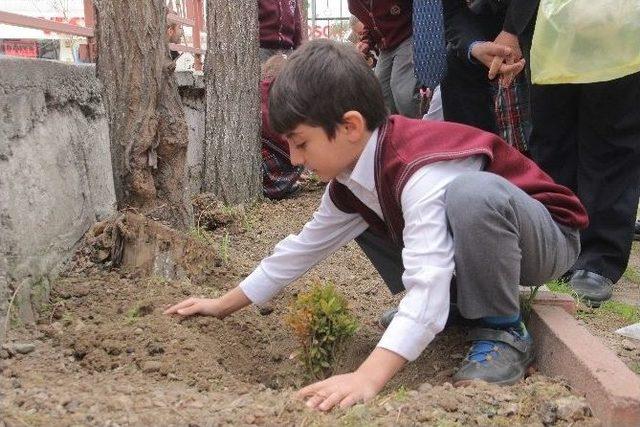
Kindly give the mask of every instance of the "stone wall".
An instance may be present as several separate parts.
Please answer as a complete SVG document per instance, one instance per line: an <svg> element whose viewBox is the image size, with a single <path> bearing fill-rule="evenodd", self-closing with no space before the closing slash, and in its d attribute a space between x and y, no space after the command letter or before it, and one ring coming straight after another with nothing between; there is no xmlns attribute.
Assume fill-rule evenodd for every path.
<svg viewBox="0 0 640 427"><path fill-rule="evenodd" d="M116 203L110 153L108 123L94 66L88 65L74 65L51 61L1 57L0 62L0 341L3 336L3 328L9 300L16 289L20 289L15 306L23 321L32 322L35 317L33 308L48 299L49 281L72 253L75 246L92 224L115 213ZM189 187L193 195L200 192L203 177L204 107L204 83L202 75L179 71L176 75L189 129L188 162Z"/></svg>
<svg viewBox="0 0 640 427"><path fill-rule="evenodd" d="M24 321L33 321L32 301L34 305L48 298L48 279L58 266L69 257L80 238L94 222L115 213L115 198L110 156L107 119L100 95L100 89L93 66L81 66L65 64L53 61L12 58L0 58L0 330L4 325L9 296L19 287L21 291L16 297L16 305Z"/></svg>

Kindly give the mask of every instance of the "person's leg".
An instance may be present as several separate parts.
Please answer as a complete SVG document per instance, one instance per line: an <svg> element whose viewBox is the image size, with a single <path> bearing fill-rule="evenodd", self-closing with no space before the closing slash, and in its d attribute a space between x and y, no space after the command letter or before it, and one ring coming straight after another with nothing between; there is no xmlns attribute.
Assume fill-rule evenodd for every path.
<svg viewBox="0 0 640 427"><path fill-rule="evenodd" d="M412 118L418 118L420 114L420 99L419 90L414 68L413 55L413 39L410 37L401 43L395 50L395 55L392 66L390 85L395 104L399 114Z"/></svg>
<svg viewBox="0 0 640 427"><path fill-rule="evenodd" d="M578 153L577 139L578 113L579 88L574 85L532 85L530 92L531 123L532 127L529 143L529 150L532 157L538 165L558 183L567 187L577 194L577 175Z"/></svg>
<svg viewBox="0 0 640 427"><path fill-rule="evenodd" d="M589 227L582 233L582 252L573 269L595 273L617 283L625 270L629 259L640 189L640 72L612 81L581 85L580 110L578 132L578 144L579 158L577 178L577 193L587 210L590 221Z"/></svg>
<svg viewBox="0 0 640 427"><path fill-rule="evenodd" d="M376 235L368 229L355 239L355 240L376 269L393 295L397 294L405 290L402 280L404 269L402 258L402 249L396 246L389 241ZM455 304L455 277L451 284L452 297L447 324L460 323L462 320ZM389 325L397 312L397 308L393 308L384 312L379 320L379 324L384 330Z"/></svg>
<svg viewBox="0 0 640 427"><path fill-rule="evenodd" d="M578 232L557 225L543 205L500 176L485 172L475 172L461 175L447 187L446 202L447 217L454 241L454 258L456 266L457 296L458 307L463 317L481 320L485 327L471 332L470 337L473 343L464 365L455 375L454 380L458 383L479 379L502 384L512 383L520 379L533 359L532 341L520 319L519 285L537 285L557 277L573 264L579 252Z"/></svg>
<svg viewBox="0 0 640 427"><path fill-rule="evenodd" d="M368 229L355 239L355 240L376 269L393 295L405 290L402 280L402 276L404 269L402 258L402 249L394 245L390 242L375 234Z"/></svg>
<svg viewBox="0 0 640 427"><path fill-rule="evenodd" d="M398 114L398 109L393 98L393 94L391 91L391 71L393 68L393 60L395 51L391 50L385 50L380 52L380 56L378 58L378 62L374 71L382 89L382 96L384 96L384 102L391 114Z"/></svg>
<svg viewBox="0 0 640 427"><path fill-rule="evenodd" d="M450 52L447 57L447 72L440 86L442 97L444 120L470 125L493 133L497 131L492 91L487 76L487 70L481 65L471 63L458 57L454 53Z"/></svg>

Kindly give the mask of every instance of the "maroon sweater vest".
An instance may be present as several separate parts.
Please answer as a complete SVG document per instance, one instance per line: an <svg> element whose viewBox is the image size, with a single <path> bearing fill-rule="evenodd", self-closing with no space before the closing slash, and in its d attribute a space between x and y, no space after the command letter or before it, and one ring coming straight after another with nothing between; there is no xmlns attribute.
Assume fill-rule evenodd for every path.
<svg viewBox="0 0 640 427"><path fill-rule="evenodd" d="M412 22L413 0L348 0L348 6L350 13L358 18L364 25L365 29L362 40L369 43L370 47L385 50L393 49L399 45L410 36L412 35Z"/></svg>
<svg viewBox="0 0 640 427"><path fill-rule="evenodd" d="M375 234L391 239L398 246L403 246L402 232L404 228L401 200L402 191L411 176L423 166L440 161L458 159L480 154L486 157L485 170L503 177L543 204L557 223L573 228L582 229L588 225L588 217L585 209L577 197L567 188L556 183L533 162L495 135L469 126L454 123L426 121L405 118L401 116L392 116L379 129L375 161L375 184L384 218L384 222L345 186L334 179L329 183L330 200L342 211L348 213L360 213Z"/></svg>

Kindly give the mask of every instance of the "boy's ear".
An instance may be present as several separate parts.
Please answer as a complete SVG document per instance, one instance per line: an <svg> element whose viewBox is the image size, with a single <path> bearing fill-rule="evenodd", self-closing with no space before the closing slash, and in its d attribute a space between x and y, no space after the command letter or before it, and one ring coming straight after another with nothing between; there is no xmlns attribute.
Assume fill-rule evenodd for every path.
<svg viewBox="0 0 640 427"><path fill-rule="evenodd" d="M366 119L362 115L362 114L356 111L348 111L343 115L342 120L342 124L347 134L348 139L355 141L360 141L365 133L367 129Z"/></svg>

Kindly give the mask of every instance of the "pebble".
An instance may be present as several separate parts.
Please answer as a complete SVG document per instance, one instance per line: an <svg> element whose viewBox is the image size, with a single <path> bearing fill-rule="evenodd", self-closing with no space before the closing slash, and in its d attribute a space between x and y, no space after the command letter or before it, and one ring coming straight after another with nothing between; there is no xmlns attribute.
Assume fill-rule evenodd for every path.
<svg viewBox="0 0 640 427"><path fill-rule="evenodd" d="M585 401L578 399L574 397L567 397L565 398L561 398L556 401L557 409L557 417L567 421L575 421L580 420L590 413L590 411Z"/></svg>
<svg viewBox="0 0 640 427"><path fill-rule="evenodd" d="M265 316L271 314L274 310L274 306L270 304L266 304L258 306L258 310L261 315Z"/></svg>
<svg viewBox="0 0 640 427"><path fill-rule="evenodd" d="M429 391L434 388L433 387L430 383L426 382L425 382L418 387L418 391L422 392L426 392Z"/></svg>
<svg viewBox="0 0 640 427"><path fill-rule="evenodd" d="M137 328L134 330L134 334L139 335L141 335L143 333L143 329L141 328Z"/></svg>
<svg viewBox="0 0 640 427"><path fill-rule="evenodd" d="M31 343L12 343L14 344L4 345L2 348L11 354L26 354L30 353L35 350L35 344Z"/></svg>
<svg viewBox="0 0 640 427"><path fill-rule="evenodd" d="M635 350L637 347L635 344L628 340L623 340L621 343L622 346L624 350L631 351Z"/></svg>
<svg viewBox="0 0 640 427"><path fill-rule="evenodd" d="M0 359L6 359L10 358L10 354L6 350L2 349L0 351Z"/></svg>
<svg viewBox="0 0 640 427"><path fill-rule="evenodd" d="M543 402L538 412L540 416L542 423L546 425L555 423L557 419L557 412L558 408L556 404L551 402Z"/></svg>
<svg viewBox="0 0 640 427"><path fill-rule="evenodd" d="M510 404L505 407L501 409L498 411L498 415L508 417L516 414L518 410L518 405L516 404Z"/></svg>
<svg viewBox="0 0 640 427"><path fill-rule="evenodd" d="M453 396L449 395L445 395L440 398L439 403L442 408L446 411L448 412L452 412L456 411L458 407L458 403L457 399Z"/></svg>

